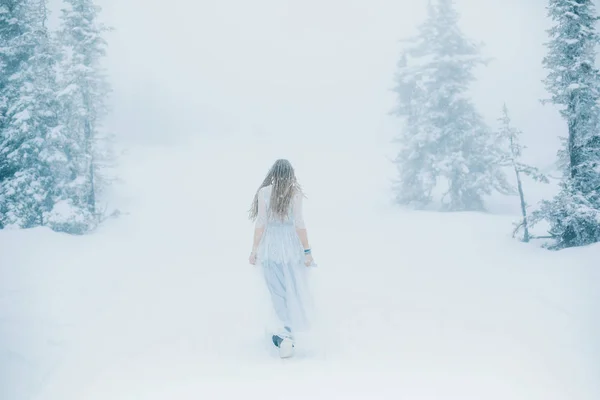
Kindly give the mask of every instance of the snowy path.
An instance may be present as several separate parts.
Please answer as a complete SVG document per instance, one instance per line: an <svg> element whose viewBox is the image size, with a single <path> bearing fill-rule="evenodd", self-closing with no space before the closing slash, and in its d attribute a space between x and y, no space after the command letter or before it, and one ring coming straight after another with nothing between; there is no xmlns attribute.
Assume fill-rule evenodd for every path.
<svg viewBox="0 0 600 400"><path fill-rule="evenodd" d="M511 218L465 214L411 213L388 209L380 199L376 184L369 186L369 172L357 166L341 175L332 165L350 166L347 156L314 157L329 168L311 170L307 220L319 268L314 273L324 347L310 356L283 361L273 356L264 340L263 324L257 313L265 299L256 269L246 263L252 228L244 219L250 198L265 170L251 163L252 153L235 154L235 162L220 158L213 148L166 155L159 153L130 161L127 178L132 184L132 214L110 223L95 235L84 238L57 237L44 231L2 233L4 250L35 242L36 252L18 253L20 265L26 265L5 282L2 311L11 300L13 314L3 319L16 346L9 364L15 377L27 374L30 379L1 399L71 400L275 398L446 399L508 399L513 400L598 399L599 353L594 343L597 326L591 326L593 312L598 312L598 247L555 254L520 244L507 237Z"/></svg>

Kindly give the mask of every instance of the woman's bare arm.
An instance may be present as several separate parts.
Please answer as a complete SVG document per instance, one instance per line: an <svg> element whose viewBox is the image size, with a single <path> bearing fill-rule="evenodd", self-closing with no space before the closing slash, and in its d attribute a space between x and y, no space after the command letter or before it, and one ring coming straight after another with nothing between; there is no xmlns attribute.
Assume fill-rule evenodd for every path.
<svg viewBox="0 0 600 400"><path fill-rule="evenodd" d="M263 235L265 229L266 221L266 205L264 199L264 194L262 188L258 194L258 209L257 218L255 224L254 234L253 239L252 253L255 254L257 250Z"/></svg>
<svg viewBox="0 0 600 400"><path fill-rule="evenodd" d="M304 249L305 257L304 264L308 267L313 265L314 261L311 253L312 253L308 239L308 235L304 220L303 213L302 199L302 195L299 195L296 200L295 207L295 219L296 231L302 245Z"/></svg>
<svg viewBox="0 0 600 400"><path fill-rule="evenodd" d="M301 242L305 250L310 249L310 247L308 239L307 229L305 228L296 228L296 231Z"/></svg>
<svg viewBox="0 0 600 400"><path fill-rule="evenodd" d="M264 226L263 226L259 228L255 228L254 233L253 245L252 250L253 253L256 253L264 232Z"/></svg>

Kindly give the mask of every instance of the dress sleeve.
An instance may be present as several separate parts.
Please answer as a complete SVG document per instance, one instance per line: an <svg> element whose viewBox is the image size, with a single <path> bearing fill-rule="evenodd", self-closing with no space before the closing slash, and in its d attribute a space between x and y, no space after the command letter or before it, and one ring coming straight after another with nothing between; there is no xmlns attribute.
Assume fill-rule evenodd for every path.
<svg viewBox="0 0 600 400"><path fill-rule="evenodd" d="M258 193L258 211L257 218L255 224L255 229L259 229L264 227L266 223L267 217L266 206L264 196L264 190L261 188Z"/></svg>
<svg viewBox="0 0 600 400"><path fill-rule="evenodd" d="M294 198L294 215L295 225L296 229L306 229L305 225L303 213L303 197L302 193L297 193Z"/></svg>

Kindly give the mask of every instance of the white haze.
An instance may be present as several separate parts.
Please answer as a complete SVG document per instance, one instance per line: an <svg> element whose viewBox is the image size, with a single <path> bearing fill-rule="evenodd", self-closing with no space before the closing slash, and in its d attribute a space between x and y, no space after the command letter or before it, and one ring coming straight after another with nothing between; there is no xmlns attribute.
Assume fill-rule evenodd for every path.
<svg viewBox="0 0 600 400"><path fill-rule="evenodd" d="M299 2L275 0L243 1L239 0L173 0L168 3L152 0L100 0L106 22L117 29L111 36L108 64L115 90L110 128L131 143L172 143L190 135L222 135L241 132L265 135L286 146L290 140L308 142L316 146L339 144L352 151L355 144L385 147L398 128L396 119L387 115L395 100L391 92L395 67L401 47L399 40L410 35L424 16L427 1L389 0L311 0ZM530 148L525 157L544 169L554 161L558 141L556 137L564 131L564 124L551 106L542 106L538 100L546 94L541 81L545 75L541 63L548 24L544 0L527 1L457 0L464 30L471 38L485 42L485 55L495 58L492 63L478 72L480 79L473 87L473 94L479 108L490 124L494 124L503 102L507 102L517 126L525 132L524 141Z"/></svg>

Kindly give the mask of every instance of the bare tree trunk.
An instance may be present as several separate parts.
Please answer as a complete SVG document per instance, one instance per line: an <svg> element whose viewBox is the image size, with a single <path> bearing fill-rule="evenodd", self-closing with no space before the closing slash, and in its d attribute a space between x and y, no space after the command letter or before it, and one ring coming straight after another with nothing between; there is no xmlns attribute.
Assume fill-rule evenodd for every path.
<svg viewBox="0 0 600 400"><path fill-rule="evenodd" d="M570 117L575 114L575 99L573 94L571 94L570 101L568 108L569 112L568 131L568 149L569 165L570 177L574 178L576 174L576 164L575 143L576 125L576 121Z"/></svg>
<svg viewBox="0 0 600 400"><path fill-rule="evenodd" d="M518 191L520 198L520 202L523 219L522 225L524 229L524 233L523 242L529 242L530 238L528 227L527 215L526 208L526 203L524 198L524 194L518 166L517 165L515 158L514 141L512 135L510 138L510 143L512 163L516 174Z"/></svg>
<svg viewBox="0 0 600 400"><path fill-rule="evenodd" d="M95 215L96 211L95 179L94 179L93 134L92 124L90 120L90 105L88 92L84 90L83 97L85 109L87 114L84 123L84 131L85 149L88 165L86 166L89 183L87 198L88 209Z"/></svg>
<svg viewBox="0 0 600 400"><path fill-rule="evenodd" d="M520 198L521 209L523 218L524 235L523 242L529 242L530 238L528 227L526 208L526 204L522 187L522 184L518 168L515 165L515 171L517 179L518 190Z"/></svg>
<svg viewBox="0 0 600 400"><path fill-rule="evenodd" d="M89 185L87 196L87 202L89 210L95 215L95 203L96 205L94 170L94 164L92 143L92 138L91 125L89 119L86 119L85 124L85 144L87 160L87 170Z"/></svg>
<svg viewBox="0 0 600 400"><path fill-rule="evenodd" d="M569 117L568 122L568 149L569 169L571 184L578 186L577 177L579 173L581 158L581 146L577 146L577 138L581 134L580 130L582 125L581 116L577 115L576 103L577 99L574 93L571 93L568 108L568 113ZM561 235L561 242L565 244L568 248L573 245L577 238L576 229L571 223L569 226L566 226Z"/></svg>

